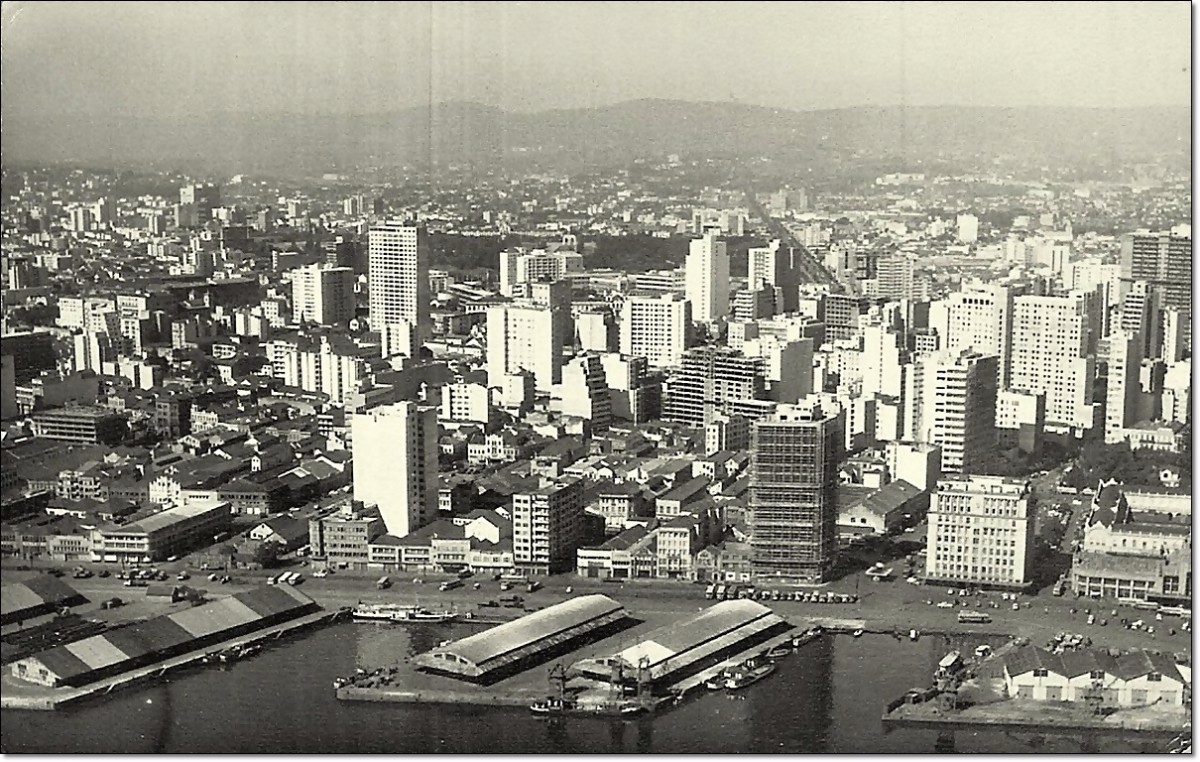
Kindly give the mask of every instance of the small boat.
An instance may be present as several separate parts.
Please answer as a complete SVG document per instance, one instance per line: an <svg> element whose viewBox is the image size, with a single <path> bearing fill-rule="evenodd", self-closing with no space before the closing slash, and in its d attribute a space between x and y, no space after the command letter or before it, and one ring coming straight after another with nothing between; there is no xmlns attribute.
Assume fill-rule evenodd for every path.
<svg viewBox="0 0 1200 762"><path fill-rule="evenodd" d="M638 704L628 703L622 705L619 709L619 714L622 716L632 716L639 715L648 711L644 705Z"/></svg>
<svg viewBox="0 0 1200 762"><path fill-rule="evenodd" d="M574 707L573 702L555 697L548 697L547 699L533 703L529 707L530 712L537 716L547 716L562 715L566 713Z"/></svg>
<svg viewBox="0 0 1200 762"><path fill-rule="evenodd" d="M725 687L730 691L736 691L747 687L767 677L776 670L776 665L772 662L767 662L754 666L745 666L737 671L726 682Z"/></svg>
<svg viewBox="0 0 1200 762"><path fill-rule="evenodd" d="M791 643L794 650L819 638L823 634L823 630L820 626L816 626L805 631L799 635L793 637Z"/></svg>
<svg viewBox="0 0 1200 762"><path fill-rule="evenodd" d="M725 669L719 672L704 683L705 687L710 690L719 690L725 686L726 682L731 675L730 670Z"/></svg>
<svg viewBox="0 0 1200 762"><path fill-rule="evenodd" d="M768 650L766 654L768 658L777 659L790 655L792 652L792 648L787 645L778 645Z"/></svg>
<svg viewBox="0 0 1200 762"><path fill-rule="evenodd" d="M864 629L859 628L853 631L852 636L856 638L860 637L865 633Z"/></svg>
<svg viewBox="0 0 1200 762"><path fill-rule="evenodd" d="M910 640L915 641L919 640L920 634L916 629L910 629L909 636Z"/></svg>

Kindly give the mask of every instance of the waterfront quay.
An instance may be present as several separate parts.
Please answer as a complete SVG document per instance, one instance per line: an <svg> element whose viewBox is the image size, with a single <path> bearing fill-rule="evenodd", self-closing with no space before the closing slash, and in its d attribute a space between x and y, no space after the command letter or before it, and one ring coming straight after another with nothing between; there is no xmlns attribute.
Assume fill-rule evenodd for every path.
<svg viewBox="0 0 1200 762"><path fill-rule="evenodd" d="M6 670L0 678L3 689L0 693L0 707L7 709L42 710L55 710L91 699L99 699L116 692L141 685L180 670L203 667L206 656L216 652L258 644L265 644L305 630L331 623L344 617L344 612L319 610L289 621L193 650L177 656L118 674L80 686L50 687L37 685L16 678Z"/></svg>
<svg viewBox="0 0 1200 762"><path fill-rule="evenodd" d="M1078 703L1053 703L1014 699L949 711L941 709L935 702L901 703L882 715L885 728L928 728L954 730L969 730L990 727L1000 727L1018 730L1084 730L1150 733L1171 736L1185 728L1190 718L1190 712L1184 708L1166 709L1152 706L1120 709L1106 716L1096 716Z"/></svg>
<svg viewBox="0 0 1200 762"><path fill-rule="evenodd" d="M427 653L353 677L351 683L336 688L337 699L348 701L526 706L558 694L570 694L575 705L585 712L631 705L644 712L677 701L722 671L791 641L795 628L768 608L752 601L728 601L711 605L688 617L653 615L641 620L627 615L623 606L604 596L592 594L529 615L516 622L451 643L446 641ZM589 637L590 622L595 622L596 637Z"/></svg>

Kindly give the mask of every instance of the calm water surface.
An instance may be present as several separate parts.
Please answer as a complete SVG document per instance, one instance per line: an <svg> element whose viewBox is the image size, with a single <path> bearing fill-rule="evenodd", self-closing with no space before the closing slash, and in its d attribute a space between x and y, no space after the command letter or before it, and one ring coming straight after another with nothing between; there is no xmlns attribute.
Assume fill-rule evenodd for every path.
<svg viewBox="0 0 1200 762"><path fill-rule="evenodd" d="M776 674L732 700L721 694L704 694L655 718L630 723L583 717L562 722L540 721L521 709L337 702L331 684L335 676L351 673L357 667L374 668L471 632L464 625L405 627L344 623L273 646L252 659L226 668L198 671L61 712L3 711L0 750L7 752L373 753L436 752L478 753L597 752L729 753L744 752L933 752L938 741L937 731L895 730L885 734L880 717L886 704L909 688L927 683L938 660L952 647L974 648L978 641L925 637L914 643L885 636L825 637L782 661ZM1080 752L1083 743L1093 750L1130 752L1151 748L1145 739L957 731L952 748L964 752Z"/></svg>

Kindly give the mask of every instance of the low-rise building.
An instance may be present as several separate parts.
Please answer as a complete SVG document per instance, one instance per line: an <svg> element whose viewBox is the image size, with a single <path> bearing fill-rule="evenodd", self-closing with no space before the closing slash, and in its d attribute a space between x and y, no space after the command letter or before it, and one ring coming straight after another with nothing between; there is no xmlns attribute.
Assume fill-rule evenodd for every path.
<svg viewBox="0 0 1200 762"><path fill-rule="evenodd" d="M127 524L102 526L93 531L92 560L108 562L146 562L159 561L211 544L217 536L228 532L232 525L233 515L229 503L220 501L182 505L153 513Z"/></svg>

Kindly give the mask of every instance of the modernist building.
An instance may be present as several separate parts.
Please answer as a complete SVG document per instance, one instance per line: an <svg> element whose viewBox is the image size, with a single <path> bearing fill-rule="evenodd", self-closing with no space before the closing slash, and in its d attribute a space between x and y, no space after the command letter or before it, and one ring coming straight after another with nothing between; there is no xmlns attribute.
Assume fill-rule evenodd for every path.
<svg viewBox="0 0 1200 762"><path fill-rule="evenodd" d="M693 313L691 302L672 294L665 294L659 297L628 297L622 305L619 329L619 347L622 355L644 357L652 370L679 367L684 352L691 342Z"/></svg>
<svg viewBox="0 0 1200 762"><path fill-rule="evenodd" d="M159 561L211 544L216 536L228 531L232 525L233 515L231 505L224 501L195 501L161 511L127 524L102 526L93 533L92 560L99 562L146 562Z"/></svg>
<svg viewBox="0 0 1200 762"><path fill-rule="evenodd" d="M429 256L429 245L426 230L420 226L393 221L376 224L369 231L368 248L369 316L373 329L379 330L386 325L408 323L415 327L423 340L430 329Z"/></svg>
<svg viewBox="0 0 1200 762"><path fill-rule="evenodd" d="M690 349L683 353L680 369L670 376L664 388L663 419L669 421L697 427L704 426L714 420L719 414L732 412L734 403L745 401L765 399L765 363L762 357L747 357L740 352L720 347L706 346Z"/></svg>
<svg viewBox="0 0 1200 762"><path fill-rule="evenodd" d="M351 427L354 459L354 498L366 504L376 504L389 534L402 537L432 521L438 508L438 442L437 409L409 401L374 407L353 416Z"/></svg>
<svg viewBox="0 0 1200 762"><path fill-rule="evenodd" d="M104 408L78 406L45 410L34 413L32 417L32 429L35 437L85 444L115 444L120 442L128 429L124 416Z"/></svg>
<svg viewBox="0 0 1200 762"><path fill-rule="evenodd" d="M843 439L844 416L826 414L819 403L803 403L799 405L781 405L772 416L755 422L752 432L750 478L750 513L752 560L755 578L762 583L793 584L819 583L827 580L836 560L837 540L836 486Z"/></svg>
<svg viewBox="0 0 1200 762"><path fill-rule="evenodd" d="M1121 278L1123 282L1146 281L1162 290L1164 306L1175 308L1186 314L1191 315L1191 278L1193 255L1190 227L1165 233L1140 232L1123 237L1121 252Z"/></svg>
<svg viewBox="0 0 1200 762"><path fill-rule="evenodd" d="M581 542L584 526L584 483L577 479L566 479L559 481L543 479L535 489L519 491L513 495L512 511L514 564L518 570L530 574L550 574L573 568L575 564L575 552Z"/></svg>
<svg viewBox="0 0 1200 762"><path fill-rule="evenodd" d="M293 319L300 323L308 322L323 326L344 325L354 318L356 306L354 292L355 273L351 267L332 267L314 264L292 270L291 275Z"/></svg>
<svg viewBox="0 0 1200 762"><path fill-rule="evenodd" d="M564 338L560 309L551 306L507 304L487 308L487 368L489 385L498 386L505 376L524 370L533 374L537 390L547 392L562 381L562 349Z"/></svg>
<svg viewBox="0 0 1200 762"><path fill-rule="evenodd" d="M1030 487L1027 481L1002 477L972 475L957 477L945 477L938 481L928 513L926 576L927 581L973 586L1016 589L1027 587L1032 582L1034 541L1034 520Z"/></svg>
<svg viewBox="0 0 1200 762"><path fill-rule="evenodd" d="M1091 341L1093 305L1081 294L1076 293L1066 296L1019 296L1014 299L1009 387L1015 390L1046 394L1046 425L1062 428L1091 429L1093 422L1094 356L1088 352Z"/></svg>
<svg viewBox="0 0 1200 762"><path fill-rule="evenodd" d="M686 297L692 304L693 320L704 323L710 323L726 317L729 312L729 257L725 241L720 240L720 230L707 229L702 238L691 241L686 263Z"/></svg>

